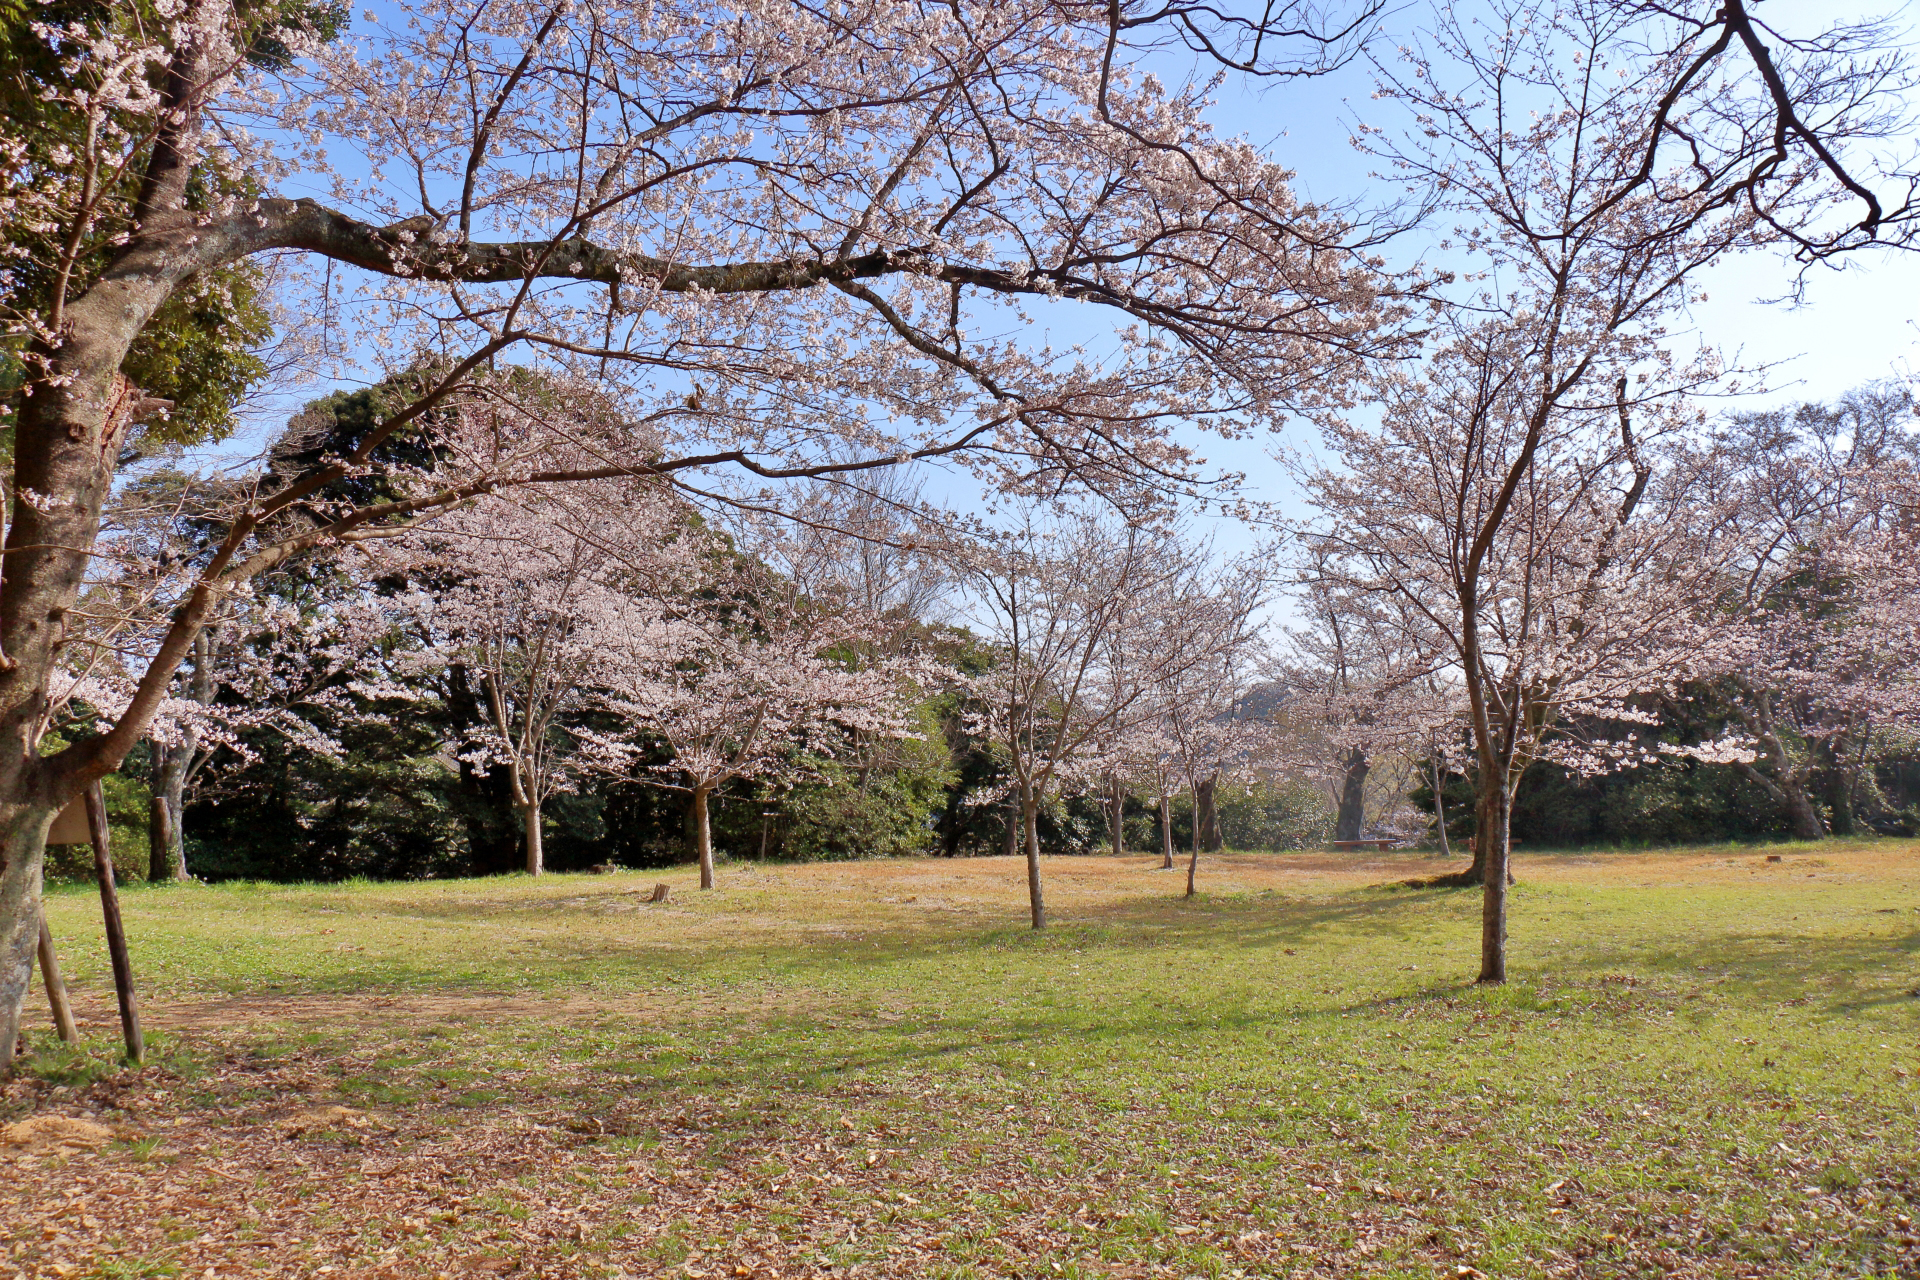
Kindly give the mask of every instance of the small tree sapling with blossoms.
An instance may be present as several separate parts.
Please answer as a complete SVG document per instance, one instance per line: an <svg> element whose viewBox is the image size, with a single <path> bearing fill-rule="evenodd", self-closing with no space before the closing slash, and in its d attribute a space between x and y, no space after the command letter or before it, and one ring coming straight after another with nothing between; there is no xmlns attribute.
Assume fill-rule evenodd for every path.
<svg viewBox="0 0 1920 1280"><path fill-rule="evenodd" d="M961 567L963 581L996 648L995 666L972 680L977 731L1006 754L1026 858L1032 928L1046 927L1036 816L1051 787L1096 788L1112 771L1107 757L1132 728L1162 709L1155 692L1245 643L1258 573L1205 569L1207 550L1173 530L1096 514L1071 513L1048 525L1031 520L1012 532L987 538Z"/></svg>
<svg viewBox="0 0 1920 1280"><path fill-rule="evenodd" d="M909 735L911 679L928 673L908 657L890 656L867 662L855 660L856 641L872 633L874 620L860 612L800 598L766 572L741 568L730 581L709 584L699 598L665 603L645 625L630 625L609 639L594 705L629 725L628 737L580 731L595 768L627 777L642 765L656 785L688 795L688 840L699 863L702 890L716 886L709 808L714 793L736 778L786 784L815 775L810 761L837 756L852 747L856 738L879 739ZM671 749L672 759L652 765L634 735L653 737Z"/></svg>

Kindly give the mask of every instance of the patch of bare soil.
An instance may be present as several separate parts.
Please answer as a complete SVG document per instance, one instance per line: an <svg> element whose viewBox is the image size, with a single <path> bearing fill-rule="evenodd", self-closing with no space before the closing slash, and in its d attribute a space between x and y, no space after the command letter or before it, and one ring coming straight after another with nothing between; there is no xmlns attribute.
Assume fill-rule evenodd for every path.
<svg viewBox="0 0 1920 1280"><path fill-rule="evenodd" d="M496 1024L531 1020L564 1024L591 1023L609 1019L658 1024L698 1023L709 1018L774 1017L794 1010L792 994L733 992L724 1005L658 993L619 995L577 994L546 996L511 994L250 994L241 996L142 998L142 1017L148 1027L181 1032L220 1032L275 1025L305 1027L385 1025L412 1028L470 1023ZM70 992L76 1018L83 1032L118 1032L118 1012L109 995Z"/></svg>

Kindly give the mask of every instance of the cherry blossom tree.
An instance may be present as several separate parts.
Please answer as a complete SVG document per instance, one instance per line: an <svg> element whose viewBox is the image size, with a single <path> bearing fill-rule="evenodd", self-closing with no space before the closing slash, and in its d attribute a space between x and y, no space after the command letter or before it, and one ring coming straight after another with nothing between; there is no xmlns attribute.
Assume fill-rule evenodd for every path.
<svg viewBox="0 0 1920 1280"><path fill-rule="evenodd" d="M52 54L31 115L0 123L0 212L10 252L0 290L21 376L12 411L9 553L0 618L0 1062L6 1059L33 949L44 831L53 814L141 740L201 628L249 578L313 548L514 485L609 476L662 475L704 501L743 500L737 484L882 466L913 456L968 458L987 481L1016 490L1065 482L1179 492L1199 473L1176 424L1239 430L1338 391L1378 342L1383 317L1375 267L1338 217L1293 198L1284 171L1246 144L1214 138L1203 120L1208 70L1172 81L1145 74L1140 61L1169 40L1250 74L1314 72L1349 56L1370 8L1320 26L1316 6L1280 4L1253 21L1182 7L1040 3L774 5L529 6L502 0L427 3L335 38L230 0L172 0L152 13L107 5L93 24L39 28ZM68 624L130 429L169 411L129 373L129 352L172 302L230 266L276 262L291 305L337 358L434 369L355 444L290 475L271 471L227 509L213 547L152 644L125 712L100 733L44 758L36 750L51 685L76 637ZM517 448L458 451L377 501L341 502L338 483L364 473L386 443L477 395L511 399L513 366L594 380L621 420L562 465ZM540 436L573 441L549 394L520 416ZM1050 325L1069 312L1096 317L1085 348L1054 345Z"/></svg>
<svg viewBox="0 0 1920 1280"><path fill-rule="evenodd" d="M1310 553L1298 570L1298 598L1304 624L1287 630L1288 647L1271 679L1285 694L1280 750L1291 770L1325 784L1335 809L1335 840L1360 840L1369 812L1377 813L1399 795L1404 778L1391 767L1430 743L1444 723L1457 715L1457 703L1437 673L1445 667L1440 640L1417 614L1408 613L1401 600L1353 591L1341 585L1339 567L1329 568Z"/></svg>
<svg viewBox="0 0 1920 1280"><path fill-rule="evenodd" d="M1506 980L1508 813L1519 777L1569 706L1623 702L1666 678L1691 609L1713 585L1714 548L1699 537L1717 526L1683 442L1700 420L1688 397L1726 377L1712 353L1676 360L1664 343L1666 320L1689 301L1692 273L1723 255L1762 243L1769 230L1761 192L1737 205L1700 186L1685 160L1642 172L1673 68L1624 44L1634 20L1603 4L1572 4L1545 16L1513 5L1486 27L1445 19L1432 37L1451 72L1416 52L1405 76L1389 76L1381 92L1407 103L1422 124L1404 143L1376 135L1375 148L1412 181L1435 185L1459 219L1460 250L1483 267L1461 309L1445 317L1420 368L1384 367L1370 388L1381 418L1377 426L1331 419L1323 435L1331 463L1304 466L1311 499L1324 521L1312 549L1341 590L1390 599L1444 641L1468 711L1479 790L1475 828L1484 894L1481 982ZM1791 185L1770 191L1775 203L1795 197Z"/></svg>
<svg viewBox="0 0 1920 1280"><path fill-rule="evenodd" d="M1217 621L1231 630L1214 638L1203 661L1191 665L1163 683L1161 694L1164 723L1181 776L1193 801L1193 828L1184 896L1195 895L1199 857L1206 840L1205 826L1213 794L1230 773L1246 770L1263 760L1270 736L1264 723L1239 717L1239 703L1244 692L1254 634L1248 623L1249 609L1223 609Z"/></svg>
<svg viewBox="0 0 1920 1280"><path fill-rule="evenodd" d="M737 778L787 783L815 775L814 761L842 754L862 742L907 736L913 678L933 679L930 670L898 654L872 662L859 660L857 642L874 631L871 615L799 595L792 580L780 582L764 571L742 571L733 581L707 584L698 599L666 603L645 626L628 626L611 639L598 706L671 751L670 760L650 765L631 735L588 734L598 768L626 775L643 766L657 785L687 794L689 843L699 862L702 889L716 885L709 807L713 793Z"/></svg>
<svg viewBox="0 0 1920 1280"><path fill-rule="evenodd" d="M972 681L981 733L1006 753L1027 864L1031 924L1036 930L1046 926L1036 815L1051 788L1097 789L1119 763L1116 747L1129 741L1135 729L1166 710L1161 691L1201 681L1201 673L1247 643L1260 575L1205 568L1210 549L1171 529L1094 513L1071 513L1045 525L1031 520L1016 530L986 539L965 565L966 589L998 653L995 667Z"/></svg>
<svg viewBox="0 0 1920 1280"><path fill-rule="evenodd" d="M484 763L500 762L506 769L511 800L523 823L526 872L543 873L542 806L554 793L573 789L581 769L571 725L592 707L609 670L609 656L629 633L651 624L659 597L681 588L686 568L668 563L671 553L699 540L684 537L685 510L663 500L657 488L630 481L595 485L565 497L525 490L515 500L487 499L443 515L427 532L384 552L386 573L407 576L411 590L393 606L427 644L412 657L417 669L459 664L479 679L490 731L483 740Z"/></svg>
<svg viewBox="0 0 1920 1280"><path fill-rule="evenodd" d="M1919 650L1912 648L1914 591L1910 573L1911 480L1920 451L1912 394L1902 386L1858 390L1834 405L1735 415L1719 431L1717 487L1733 504L1729 518L1743 534L1747 553L1729 578L1735 616L1716 649L1701 655L1694 668L1732 718L1754 754L1732 764L1780 805L1796 838L1813 840L1853 830L1853 795L1876 736L1912 727ZM1821 798L1813 792L1816 771L1831 775L1831 793Z"/></svg>

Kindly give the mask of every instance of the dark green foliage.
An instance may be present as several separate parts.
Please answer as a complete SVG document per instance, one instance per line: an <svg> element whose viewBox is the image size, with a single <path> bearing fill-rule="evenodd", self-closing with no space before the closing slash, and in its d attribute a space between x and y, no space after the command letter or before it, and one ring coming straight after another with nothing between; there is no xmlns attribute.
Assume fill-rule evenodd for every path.
<svg viewBox="0 0 1920 1280"><path fill-rule="evenodd" d="M1589 777L1573 775L1556 765L1538 763L1529 768L1516 795L1511 830L1517 843L1559 848L1595 845L1651 845L1705 843L1787 836L1789 827L1776 802L1728 766L1687 760Z"/></svg>
<svg viewBox="0 0 1920 1280"><path fill-rule="evenodd" d="M906 856L928 852L933 841L935 816L943 809L947 791L956 775L934 703L921 707L919 739L889 744L884 766L854 767L834 761L819 762L820 779L797 788L781 802L782 819L779 849L782 856L803 860Z"/></svg>
<svg viewBox="0 0 1920 1280"><path fill-rule="evenodd" d="M260 272L250 261L199 277L171 295L136 339L122 368L130 379L150 395L174 401L168 417L148 424L137 440L140 447L149 450L161 444L193 445L228 439L235 427L235 413L250 388L267 374L267 365L254 351L272 336L271 320L260 292Z"/></svg>
<svg viewBox="0 0 1920 1280"><path fill-rule="evenodd" d="M1304 784L1261 783L1247 789L1224 784L1215 798L1223 842L1228 849L1281 851L1320 843L1330 836L1331 824L1327 799L1318 789ZM1187 809L1190 841L1191 807Z"/></svg>

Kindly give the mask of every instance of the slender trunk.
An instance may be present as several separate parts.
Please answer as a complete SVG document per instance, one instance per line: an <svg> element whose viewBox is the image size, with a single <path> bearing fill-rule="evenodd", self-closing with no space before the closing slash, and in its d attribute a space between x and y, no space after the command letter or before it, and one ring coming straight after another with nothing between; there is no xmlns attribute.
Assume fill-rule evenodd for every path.
<svg viewBox="0 0 1920 1280"><path fill-rule="evenodd" d="M1163 861L1161 869L1172 869L1175 865L1173 853L1173 840L1169 798L1163 791L1159 798L1158 811Z"/></svg>
<svg viewBox="0 0 1920 1280"><path fill-rule="evenodd" d="M149 882L160 883L173 878L173 846L171 831L173 824L165 795L155 794L150 799L149 833Z"/></svg>
<svg viewBox="0 0 1920 1280"><path fill-rule="evenodd" d="M1343 764L1343 772L1337 810L1335 836L1336 841L1354 841L1360 838L1364 820L1364 784L1371 766L1367 756L1358 747L1350 750Z"/></svg>
<svg viewBox="0 0 1920 1280"><path fill-rule="evenodd" d="M1483 917L1481 969L1477 981L1484 984L1504 983L1507 977L1506 954L1510 864L1509 823L1511 808L1509 791L1504 784L1494 784L1480 807L1485 819L1476 835L1476 860L1483 862Z"/></svg>
<svg viewBox="0 0 1920 1280"><path fill-rule="evenodd" d="M100 784L94 781L86 790L85 803L99 889L101 896L105 929L128 1060L137 1065L144 1060L144 1042L130 960L119 904L110 844L110 832Z"/></svg>
<svg viewBox="0 0 1920 1280"><path fill-rule="evenodd" d="M39 931L38 955L44 984L59 1038L64 1042L71 1043L77 1042L79 1035L55 951L54 940L43 916Z"/></svg>
<svg viewBox="0 0 1920 1280"><path fill-rule="evenodd" d="M1217 787L1220 773L1216 772L1201 780L1195 789L1195 841L1208 852L1218 852L1223 844L1220 830L1217 806Z"/></svg>
<svg viewBox="0 0 1920 1280"><path fill-rule="evenodd" d="M1012 857L1019 853L1022 828L1022 813L1020 797L1016 789L1008 794L1008 811L1006 819L1005 856Z"/></svg>
<svg viewBox="0 0 1920 1280"><path fill-rule="evenodd" d="M1027 873L1030 901L1031 927L1036 930L1044 929L1047 923L1044 903L1037 831L1037 798L1029 791L1023 790L1021 796L1022 823L1026 853Z"/></svg>
<svg viewBox="0 0 1920 1280"><path fill-rule="evenodd" d="M1194 801L1194 820L1185 896L1190 898L1195 895L1196 887L1197 864L1202 842L1200 817L1201 813L1199 788L1197 784L1193 789Z"/></svg>
<svg viewBox="0 0 1920 1280"><path fill-rule="evenodd" d="M715 879L708 799L710 788L696 785L692 790L689 803L689 831L700 870L700 889L709 890L715 888Z"/></svg>
<svg viewBox="0 0 1920 1280"><path fill-rule="evenodd" d="M1111 835L1113 855L1117 858L1124 854L1124 834L1123 829L1124 807L1124 794L1119 776L1115 774L1111 782L1112 808Z"/></svg>
<svg viewBox="0 0 1920 1280"><path fill-rule="evenodd" d="M167 807L167 840L166 865L160 878L181 881L189 880L184 857L184 794L187 777L193 759L198 750L197 735L193 735L194 740L168 753L177 759L177 767L169 768L162 795Z"/></svg>
<svg viewBox="0 0 1920 1280"><path fill-rule="evenodd" d="M530 800L522 808L526 856L525 869L529 875L538 876L544 873L544 854L541 806L537 800Z"/></svg>
<svg viewBox="0 0 1920 1280"><path fill-rule="evenodd" d="M763 807L759 848L759 861L763 863L767 860L770 832L770 826L771 812Z"/></svg>
<svg viewBox="0 0 1920 1280"><path fill-rule="evenodd" d="M1444 792L1445 774L1436 756L1431 762L1439 848L1440 854L1444 859L1451 856L1444 803Z"/></svg>

